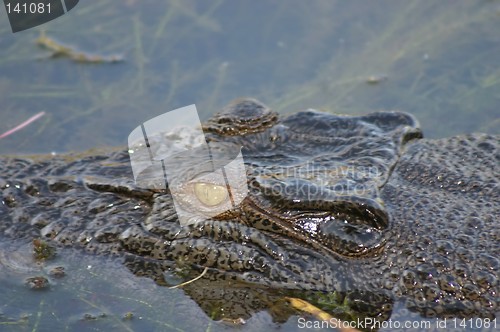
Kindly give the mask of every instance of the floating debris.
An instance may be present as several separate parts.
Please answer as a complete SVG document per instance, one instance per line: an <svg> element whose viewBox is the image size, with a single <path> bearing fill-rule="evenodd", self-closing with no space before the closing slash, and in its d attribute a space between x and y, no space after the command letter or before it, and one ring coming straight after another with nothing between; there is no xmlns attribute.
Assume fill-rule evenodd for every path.
<svg viewBox="0 0 500 332"><path fill-rule="evenodd" d="M25 284L27 286L31 289L35 290L39 290L48 288L49 287L49 283L48 279L42 276L37 276L35 277L31 277L26 279Z"/></svg>
<svg viewBox="0 0 500 332"><path fill-rule="evenodd" d="M79 63L97 64L102 63L114 63L123 61L123 57L119 55L105 56L88 54L88 53L78 51L72 47L66 46L60 43L49 37L48 38L43 30L40 36L36 41L39 46L48 50L52 52L50 57L54 58L61 57L65 57Z"/></svg>
<svg viewBox="0 0 500 332"><path fill-rule="evenodd" d="M40 112L35 115L31 117L22 123L15 127L0 135L0 139L4 138L22 129L31 123L35 121L41 117L46 113L44 112Z"/></svg>
<svg viewBox="0 0 500 332"><path fill-rule="evenodd" d="M191 283L201 278L205 275L208 270L208 267L205 267L202 273L198 276L192 279L175 286L168 287L169 289L173 289L181 287Z"/></svg>
<svg viewBox="0 0 500 332"><path fill-rule="evenodd" d="M365 82L372 85L378 84L388 79L389 78L385 75L372 75L368 77Z"/></svg>
<svg viewBox="0 0 500 332"><path fill-rule="evenodd" d="M234 318L223 317L221 320L221 322L231 326L241 326L246 324L246 320L240 317L236 318L232 319Z"/></svg>
<svg viewBox="0 0 500 332"><path fill-rule="evenodd" d="M83 321L91 321L99 319L99 318L103 318L107 317L107 314L105 313L92 314L90 313L85 313L81 319Z"/></svg>
<svg viewBox="0 0 500 332"><path fill-rule="evenodd" d="M34 239L32 243L33 243L33 257L37 260L47 260L55 256L56 251L54 247L51 246L46 242L40 239Z"/></svg>
<svg viewBox="0 0 500 332"><path fill-rule="evenodd" d="M53 268L49 271L49 275L55 278L61 278L65 276L66 275L64 267L60 266L58 266Z"/></svg>
<svg viewBox="0 0 500 332"><path fill-rule="evenodd" d="M128 312L123 315L123 320L131 320L134 316L135 315L131 312Z"/></svg>

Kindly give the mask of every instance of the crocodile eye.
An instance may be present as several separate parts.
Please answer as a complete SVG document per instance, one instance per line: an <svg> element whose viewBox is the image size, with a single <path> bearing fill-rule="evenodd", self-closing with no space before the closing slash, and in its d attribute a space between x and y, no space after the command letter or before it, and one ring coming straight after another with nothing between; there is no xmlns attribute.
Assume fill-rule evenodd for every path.
<svg viewBox="0 0 500 332"><path fill-rule="evenodd" d="M210 207L218 205L222 203L227 199L228 193L226 187L209 183L198 182L194 184L194 190L195 194L199 201L205 205Z"/></svg>

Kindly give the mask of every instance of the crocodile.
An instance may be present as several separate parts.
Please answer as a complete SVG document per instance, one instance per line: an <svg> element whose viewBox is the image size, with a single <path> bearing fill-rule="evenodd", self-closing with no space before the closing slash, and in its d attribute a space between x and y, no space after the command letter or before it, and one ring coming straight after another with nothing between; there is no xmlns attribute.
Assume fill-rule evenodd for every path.
<svg viewBox="0 0 500 332"><path fill-rule="evenodd" d="M203 282L188 285L183 289L208 313L214 302L226 307L225 315L249 317L259 310L269 309L269 301L291 294L309 299L335 293L343 304L349 299L360 315L390 318L396 300L423 317L496 318L500 309L500 285L498 275L500 269L499 136L478 133L439 139L424 139L418 122L411 114L395 111L380 111L360 116L337 115L310 109L286 116L277 113L255 99L244 98L232 102L204 123L203 129L214 159L235 147L243 153L248 183L248 194L240 204L213 217L198 218L197 222L183 227L179 224L169 188L155 190L139 187L133 182L128 149L108 148L60 155L4 156L0 158L0 238L20 240L42 239L64 250L65 246L78 247L95 254L117 257L135 274L152 278L160 285L167 285L167 274L187 268L190 276L204 271ZM204 183L202 193L187 186L188 203L197 208L209 209L227 199L229 195L219 195L228 188L215 183ZM196 178L196 170L179 165L177 174L187 182Z"/></svg>

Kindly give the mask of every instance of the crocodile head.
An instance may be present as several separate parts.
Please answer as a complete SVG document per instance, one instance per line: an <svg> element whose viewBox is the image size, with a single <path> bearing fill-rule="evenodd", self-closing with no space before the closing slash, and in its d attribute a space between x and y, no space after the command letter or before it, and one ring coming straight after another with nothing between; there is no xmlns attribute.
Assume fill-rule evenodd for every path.
<svg viewBox="0 0 500 332"><path fill-rule="evenodd" d="M391 219L379 192L388 179L406 142L421 135L416 120L409 115L397 112L380 112L360 117L336 116L310 110L298 113L280 121L278 115L256 100L238 100L229 105L205 124L204 128L211 151L211 158L216 159L242 147L249 188L248 196L238 205L210 218L194 214L194 225L175 231L173 237L166 237L175 218L175 210L169 209L170 215L166 219L164 213L152 213L143 224L154 244L148 243L139 249L140 253L160 259L183 259L208 268L221 269L244 279L266 283L291 284L303 288L322 290L339 289L345 278L341 276L352 260L378 256L383 249L391 227ZM175 184L185 189L181 195L183 214L195 211L206 212L226 204L231 198L224 184L215 182L203 176L204 160L200 160L192 166L184 166L180 158L171 163L177 167L175 179L183 179L182 184ZM138 248L137 238L144 230L122 234L121 239L128 247ZM170 196L162 194L162 200ZM157 209L165 211L163 205Z"/></svg>
<svg viewBox="0 0 500 332"><path fill-rule="evenodd" d="M387 317L393 301L402 299L408 307L426 316L491 317L498 311L499 234L498 219L498 179L490 171L498 168L498 138L482 135L433 141L423 139L418 123L412 116L399 112L379 112L357 117L336 115L309 110L282 118L257 100L244 99L233 102L206 122L203 129L211 151L210 160L227 160L227 155L242 151L249 194L240 203L215 214L232 199L227 187L206 175L203 156L198 163L183 164L182 158L175 159L176 185L182 203L175 208L170 190L148 190L134 186L126 152L120 151L45 159L10 159L0 164L3 175L2 232L10 235L37 234L63 244L84 246L87 250L102 253L115 252L125 256L125 263L135 274L149 276L163 286L168 272L185 266L196 271L208 270L204 278L211 284L184 287L186 291L203 307L211 308L210 301L218 296L245 309L244 317L269 305L262 298L276 295L277 290L344 294L364 314ZM181 213L192 213L193 223L181 227L177 215ZM255 307L240 300L253 294ZM234 282L255 285L249 288L234 287ZM234 306L229 305L225 314L230 315Z"/></svg>

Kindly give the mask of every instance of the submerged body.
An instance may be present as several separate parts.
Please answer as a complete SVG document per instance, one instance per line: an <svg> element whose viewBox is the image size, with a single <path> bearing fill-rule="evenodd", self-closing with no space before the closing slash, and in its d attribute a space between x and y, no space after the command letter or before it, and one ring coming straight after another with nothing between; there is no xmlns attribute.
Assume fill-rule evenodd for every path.
<svg viewBox="0 0 500 332"><path fill-rule="evenodd" d="M492 317L498 316L500 284L498 278L500 268L499 137L477 134L434 140L423 139L417 121L408 114L397 112L379 112L360 117L339 116L313 111L302 112L283 118L255 100L240 100L228 106L203 126L208 142L242 149L249 186L248 196L234 209L185 227L179 225L169 192L139 188L134 185L127 151L93 151L76 155L25 158L5 157L0 159L0 236L21 239L42 238L64 245L79 246L100 254L118 253L135 274L150 276L162 285L163 271L180 266L189 266L200 270L209 268L206 276L212 283L189 294L200 302L212 300L220 290L237 280L276 289L298 290L354 294L368 305L377 308L377 315L390 312L392 301L402 300L409 309L427 317ZM195 191L186 192L187 204L202 206L204 201ZM179 175L191 181L196 171L179 167Z"/></svg>

